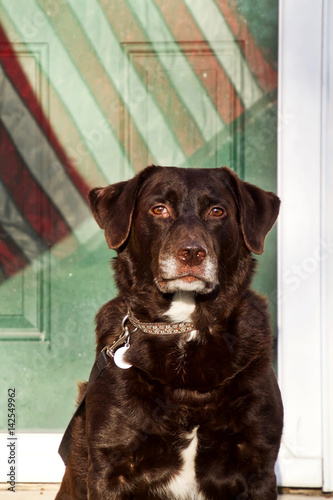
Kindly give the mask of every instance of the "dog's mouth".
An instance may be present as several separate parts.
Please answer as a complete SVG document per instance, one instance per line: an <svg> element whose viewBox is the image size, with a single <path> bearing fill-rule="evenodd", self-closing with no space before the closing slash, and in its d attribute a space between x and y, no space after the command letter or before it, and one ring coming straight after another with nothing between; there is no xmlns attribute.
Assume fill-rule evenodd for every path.
<svg viewBox="0 0 333 500"><path fill-rule="evenodd" d="M172 279L180 279L185 282L188 283L193 283L193 282L198 280L203 281L202 279L197 276L188 274L190 275L188 275L180 276Z"/></svg>
<svg viewBox="0 0 333 500"><path fill-rule="evenodd" d="M191 283L195 281L199 281L206 282L206 281L204 277L197 274L191 273L181 273L183 274L179 274L172 276L162 276L161 279L162 281L169 282L176 280L181 280L188 283Z"/></svg>
<svg viewBox="0 0 333 500"><path fill-rule="evenodd" d="M199 293L208 293L214 289L215 284L208 281L201 277L194 274L185 274L171 277L162 277L155 280L158 287L162 292L167 293L173 293L179 291L191 291Z"/></svg>

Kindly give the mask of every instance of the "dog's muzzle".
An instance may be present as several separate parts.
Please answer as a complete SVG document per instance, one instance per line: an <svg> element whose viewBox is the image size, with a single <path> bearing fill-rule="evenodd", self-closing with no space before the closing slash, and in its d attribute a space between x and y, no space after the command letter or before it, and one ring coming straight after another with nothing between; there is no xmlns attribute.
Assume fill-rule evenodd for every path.
<svg viewBox="0 0 333 500"><path fill-rule="evenodd" d="M173 293L179 291L191 291L205 294L210 292L214 289L218 282L217 273L217 260L210 255L207 249L202 243L194 241L185 241L180 244L172 256L167 256L163 253L160 255L158 276L155 281L159 289L165 293Z"/></svg>

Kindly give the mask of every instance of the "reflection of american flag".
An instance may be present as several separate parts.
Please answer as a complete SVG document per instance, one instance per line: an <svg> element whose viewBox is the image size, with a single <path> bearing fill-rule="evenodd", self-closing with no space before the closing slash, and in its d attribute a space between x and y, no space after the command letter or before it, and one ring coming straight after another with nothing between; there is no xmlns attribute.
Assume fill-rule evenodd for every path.
<svg viewBox="0 0 333 500"><path fill-rule="evenodd" d="M231 0L167 0L148 0L144 3L133 0L91 0L47 1L19 0L12 2L1 0L0 5L0 173L0 279L6 279L67 236L80 241L80 225L91 217L85 198L89 186L118 181L152 162L163 164L190 164L204 148L217 149L216 138L266 94L277 87L277 73L264 58Z"/></svg>

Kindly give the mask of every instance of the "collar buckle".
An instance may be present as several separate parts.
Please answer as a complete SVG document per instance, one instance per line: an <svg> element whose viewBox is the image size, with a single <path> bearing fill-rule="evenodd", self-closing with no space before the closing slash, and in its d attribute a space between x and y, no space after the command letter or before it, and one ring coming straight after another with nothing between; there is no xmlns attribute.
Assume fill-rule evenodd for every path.
<svg viewBox="0 0 333 500"><path fill-rule="evenodd" d="M130 319L130 315L126 314L122 321L122 332L118 339L114 341L112 345L109 347L110 346L105 346L102 351L105 351L108 356L110 357L114 357L115 351L121 346L125 344L126 347L130 347L130 335L139 329L136 327L131 332L126 324Z"/></svg>

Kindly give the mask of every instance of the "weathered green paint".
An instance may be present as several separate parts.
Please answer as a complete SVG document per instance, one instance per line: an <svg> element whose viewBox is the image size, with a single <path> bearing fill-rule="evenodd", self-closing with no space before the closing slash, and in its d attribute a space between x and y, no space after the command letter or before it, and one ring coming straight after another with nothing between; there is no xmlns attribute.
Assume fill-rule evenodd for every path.
<svg viewBox="0 0 333 500"><path fill-rule="evenodd" d="M184 166L207 167L230 166L244 179L272 191L276 191L276 93L264 94L255 82L250 83L256 91L244 93L251 106L233 122L226 124L216 114L203 86L196 80L191 87L191 78L196 78L183 55L182 49L195 50L187 40L175 40L152 0L145 3L146 11L136 11L136 2L127 0L146 35L138 40L117 39L103 11L102 2L70 0L66 7L72 14L66 18L60 2L54 1L59 8L56 14L69 32L74 25L73 33L83 31L90 55L94 55L119 94L117 120L105 129L105 135L98 145L89 140L89 133L107 119L99 101L94 96L94 89L85 80L77 69L71 54L76 48L75 38L65 46L51 15L37 27L36 22L46 16L47 2L30 0L0 0L0 4L21 36L21 41L27 50L35 50L37 44L47 44L48 59L41 59L39 69L63 103L68 116L77 129L85 147L108 182L115 182L133 175L131 127L136 127L141 146L147 150L147 160ZM77 381L87 379L94 357L94 317L99 307L116 294L108 262L114 254L107 248L102 231L94 232L89 224L80 229L80 237L74 242L64 240L32 266L5 283L0 290L2 321L0 359L0 428L6 429L6 396L8 388L15 387L17 392L18 431L58 431L64 429L74 409ZM159 65L167 69L163 84L168 84L186 110L186 117L194 117L201 93L206 106L187 128L189 134L196 128L204 145L188 157L170 124L174 119L172 106L163 114L153 96L161 92L156 79L156 88L149 89L144 75ZM249 26L261 49L269 48L269 60L276 63L276 0L265 0L265 7L275 13L256 16L256 3L252 2L250 12L240 0L239 9L249 17ZM267 238L265 253L258 258L259 271L254 283L255 288L268 295L275 319L276 289L276 229ZM212 37L205 36L221 62L231 47L234 59L240 47ZM138 72L133 62L133 51L136 44L148 56L140 61L142 72ZM200 17L200 1L185 1L194 16ZM246 82L239 79L239 71L232 67L240 95ZM203 9L202 29L207 30L207 9ZM185 74L184 80L172 78L172 71ZM27 19L36 30L27 37ZM174 61L167 60L166 41L170 53L174 53ZM182 98L187 86L191 103ZM208 1L211 11L217 12L213 0ZM205 128L205 112L208 120L215 119ZM147 112L151 121L147 128ZM50 109L51 124L54 111Z"/></svg>
<svg viewBox="0 0 333 500"><path fill-rule="evenodd" d="M6 406L5 401L7 388L15 387L17 391L17 411L19 431L30 430L60 430L64 428L73 410L76 396L76 381L87 379L94 357L94 318L98 308L115 294L108 263L112 253L106 245L102 232L88 244L80 246L78 250L67 258L54 261L50 271L50 282L44 284L50 288L49 300L44 304L50 323L50 339L30 341L28 331L26 340L2 341L0 355L1 378L0 419L2 429L6 428Z"/></svg>

